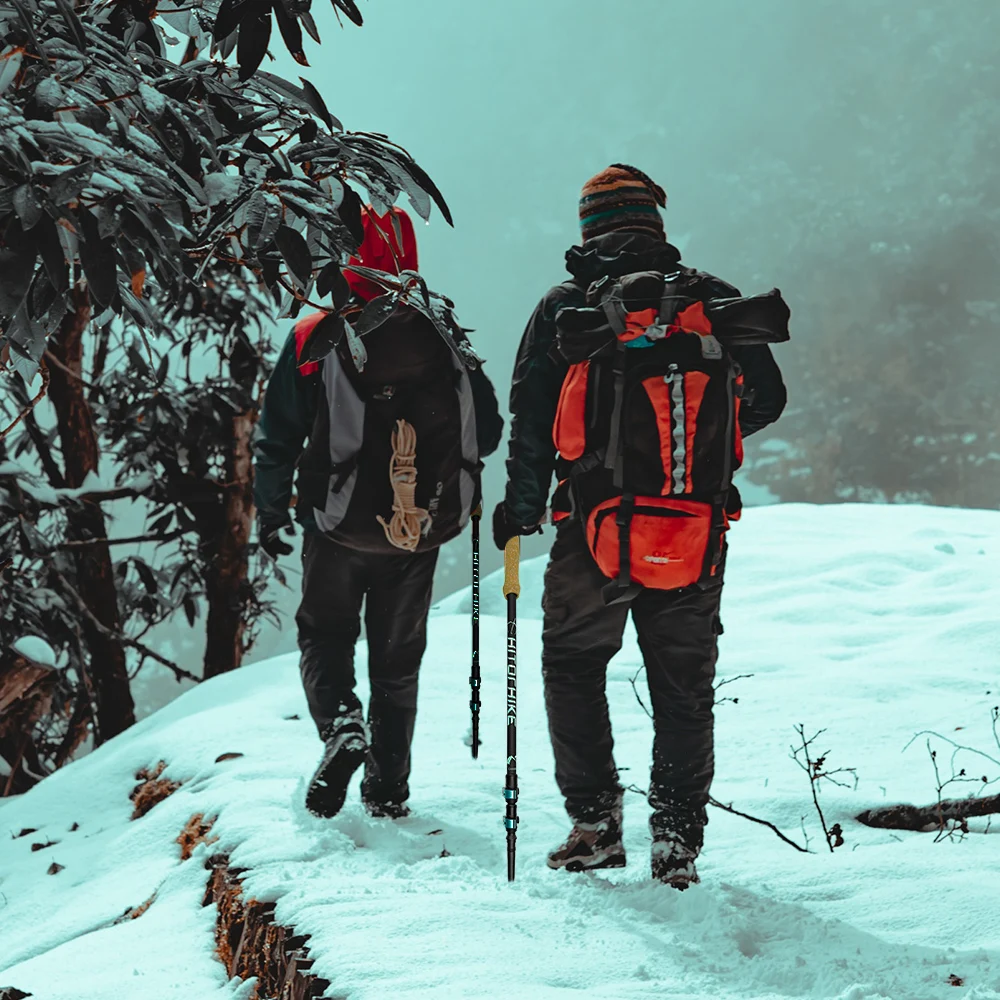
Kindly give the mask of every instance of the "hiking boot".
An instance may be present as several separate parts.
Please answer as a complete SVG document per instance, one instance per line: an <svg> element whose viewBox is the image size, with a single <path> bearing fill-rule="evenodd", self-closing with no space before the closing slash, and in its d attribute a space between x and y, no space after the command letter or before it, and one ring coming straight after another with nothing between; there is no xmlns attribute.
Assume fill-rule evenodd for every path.
<svg viewBox="0 0 1000 1000"><path fill-rule="evenodd" d="M358 710L327 726L322 735L325 743L324 755L308 787L305 805L310 812L321 818L331 818L337 815L344 805L348 785L354 773L364 762L368 748L362 716Z"/></svg>
<svg viewBox="0 0 1000 1000"><path fill-rule="evenodd" d="M408 817L411 813L409 806L404 801L375 801L363 798L363 804L366 811L371 818L387 818L393 820L398 820Z"/></svg>
<svg viewBox="0 0 1000 1000"><path fill-rule="evenodd" d="M611 814L598 822L590 823L577 822L564 843L549 853L547 861L549 868L575 872L600 869L625 867L626 858L622 840L622 815L620 805Z"/></svg>
<svg viewBox="0 0 1000 1000"><path fill-rule="evenodd" d="M700 881L695 866L697 852L675 838L654 841L651 854L651 871L654 879L681 891Z"/></svg>

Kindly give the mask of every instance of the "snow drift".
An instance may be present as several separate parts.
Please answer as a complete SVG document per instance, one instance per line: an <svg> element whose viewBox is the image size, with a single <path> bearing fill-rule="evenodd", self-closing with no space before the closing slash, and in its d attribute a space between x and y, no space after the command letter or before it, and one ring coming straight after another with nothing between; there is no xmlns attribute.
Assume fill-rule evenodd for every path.
<svg viewBox="0 0 1000 1000"><path fill-rule="evenodd" d="M833 507L781 506L750 510L732 533L719 680L753 674L721 688L717 719L717 799L772 822L813 851L800 854L764 828L713 808L701 868L703 884L682 895L649 882L646 804L637 790L625 798L627 869L594 875L549 872L543 854L567 828L553 778L538 672L541 560L523 566L520 635L521 818L518 881L505 882L503 828L503 603L496 577L483 587L483 749L475 763L463 741L468 728L468 593L454 594L436 607L423 673L413 775L413 818L397 823L366 818L354 787L344 812L332 822L315 820L300 805L319 747L299 689L295 656L278 657L206 683L21 798L0 805L0 983L48 999L249 997L253 985L230 982L214 951L215 908L203 906L210 854L226 853L244 874L244 893L274 906L275 920L309 938L312 972L331 983L327 996L365 1000L384 997L677 998L833 997L844 999L1000 998L1000 840L982 819L967 837L935 842L933 834L868 829L852 819L863 809L896 801L933 802L936 782L924 741L939 749L939 765L950 774L948 738L1000 758L989 720L998 699L1000 512L853 505ZM640 656L632 635L609 669L609 696L623 781L641 790L648 772L651 725L632 688L643 694ZM831 855L824 843L805 776L788 757L795 723L825 731L819 742L831 765L857 768L858 786L826 787L820 800L829 823L841 823L846 842ZM138 770L167 761L162 777L181 786L133 822L130 796ZM177 837L197 813L212 821L216 843L198 845L184 862ZM1000 768L967 753L955 762L996 779ZM921 729L940 733L902 751ZM153 898L137 919L115 921Z"/></svg>

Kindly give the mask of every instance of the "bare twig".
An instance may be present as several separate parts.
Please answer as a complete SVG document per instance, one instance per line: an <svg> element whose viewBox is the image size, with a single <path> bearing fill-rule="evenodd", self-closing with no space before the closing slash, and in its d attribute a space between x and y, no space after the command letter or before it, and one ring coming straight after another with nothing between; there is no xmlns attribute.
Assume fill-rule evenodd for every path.
<svg viewBox="0 0 1000 1000"><path fill-rule="evenodd" d="M969 753L1000 767L1000 761L989 754L958 742L937 732L924 730L914 735L904 747L904 752L921 736L926 736L925 744L935 777L936 805L922 809L904 805L881 810L893 822L906 824L903 828L925 830L936 823L935 842L945 839L953 839L957 833L961 838L969 833L967 819L972 816L983 815L999 810L976 804L994 802L1000 797L979 798L975 793L965 800L946 800L943 793L951 784L975 784L980 791L1000 781L1000 774L991 780L986 774L979 776L969 775L966 768L958 766L958 758L961 753ZM937 749L932 748L931 739L940 740L952 747L949 762L951 773L949 778L942 778ZM997 729L1000 707L996 706L991 710L991 730L995 741L1000 745ZM933 807L933 818L929 818L927 811Z"/></svg>
<svg viewBox="0 0 1000 1000"><path fill-rule="evenodd" d="M731 683L744 679L750 679L756 675L751 674L741 674L719 680L713 688L717 692L721 688ZM729 702L738 705L739 697L725 696L726 697L716 698L715 704L718 705Z"/></svg>
<svg viewBox="0 0 1000 1000"><path fill-rule="evenodd" d="M731 804L724 804L710 796L708 802L712 806L771 829L779 838L801 852L809 854L807 837L807 847L803 847L783 834L773 823L735 809ZM648 801L648 796L646 792L634 784L624 786L625 790L639 795Z"/></svg>
<svg viewBox="0 0 1000 1000"><path fill-rule="evenodd" d="M755 823L765 826L772 830L781 840L803 853L809 853L808 846L804 847L785 835L771 822L740 811L735 809L731 804L727 805L718 801L711 796L708 803L713 806Z"/></svg>
<svg viewBox="0 0 1000 1000"><path fill-rule="evenodd" d="M93 614L82 598L60 571L54 570L54 574L66 591L72 598L90 624L104 635L115 640L123 645L134 649L171 670L177 680L186 679L199 683L202 679L185 670L142 643L122 634L109 629L101 622Z"/></svg>
<svg viewBox="0 0 1000 1000"><path fill-rule="evenodd" d="M41 386L36 394L19 413L11 423L0 432L0 439L5 438L34 408L37 404L46 394L48 390L50 379L50 373L44 362L40 362L39 368L41 376Z"/></svg>
<svg viewBox="0 0 1000 1000"><path fill-rule="evenodd" d="M155 542L163 544L176 539L186 533L187 529L178 528L164 534L143 535L120 538L103 538L72 540L58 544L55 548L59 550L69 549L103 543L108 545L127 544L138 544L148 542Z"/></svg>
<svg viewBox="0 0 1000 1000"><path fill-rule="evenodd" d="M636 683L639 675L646 668L643 663L629 680L632 687L636 700L647 716L652 719L652 712L647 708L640 695Z"/></svg>
<svg viewBox="0 0 1000 1000"><path fill-rule="evenodd" d="M853 785L856 790L858 779L855 768L838 768L831 770L825 770L824 765L830 751L828 751L813 759L810 748L815 741L826 729L821 729L810 738L804 737L804 724L798 724L794 728L801 740L801 747L791 747L791 757L809 777L812 799L822 827L827 844L832 853L837 846L843 845L842 831L837 823L834 828L829 828L819 802L818 793L821 782L827 780L840 787L852 787L836 777L841 774L849 774L853 776Z"/></svg>

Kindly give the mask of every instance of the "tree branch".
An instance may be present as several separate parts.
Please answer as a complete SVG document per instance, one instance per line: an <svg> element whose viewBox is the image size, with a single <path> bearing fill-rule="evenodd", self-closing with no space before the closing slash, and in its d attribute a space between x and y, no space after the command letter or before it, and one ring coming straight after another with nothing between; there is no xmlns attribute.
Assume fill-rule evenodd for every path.
<svg viewBox="0 0 1000 1000"><path fill-rule="evenodd" d="M50 374L48 369L42 360L39 368L41 375L41 385L37 393L27 404L10 424L0 432L0 439L5 438L34 408L37 404L46 394L48 390L50 379Z"/></svg>
<svg viewBox="0 0 1000 1000"><path fill-rule="evenodd" d="M802 853L812 853L805 848L782 833L774 824L769 821L761 819L735 809L731 805L727 805L720 802L712 797L709 797L709 804L735 815L753 822L767 827L773 831L779 838Z"/></svg>
<svg viewBox="0 0 1000 1000"><path fill-rule="evenodd" d="M137 544L147 542L157 542L161 544L171 541L187 533L187 529L179 528L167 533L135 536L122 538L102 538L75 540L64 542L55 546L55 550L63 550L102 543L110 545L123 544Z"/></svg>
<svg viewBox="0 0 1000 1000"><path fill-rule="evenodd" d="M81 597L61 572L54 570L54 574L66 591L73 599L89 623L101 633L127 647L135 649L143 655L150 658L171 670L177 680L186 679L199 683L202 679L185 670L145 645L129 637L113 631L109 629L95 617Z"/></svg>

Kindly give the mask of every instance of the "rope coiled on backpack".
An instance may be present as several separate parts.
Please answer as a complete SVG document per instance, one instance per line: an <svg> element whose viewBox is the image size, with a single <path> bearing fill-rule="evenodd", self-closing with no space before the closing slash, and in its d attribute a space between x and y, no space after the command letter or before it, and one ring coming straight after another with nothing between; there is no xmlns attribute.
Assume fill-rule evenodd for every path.
<svg viewBox="0 0 1000 1000"><path fill-rule="evenodd" d="M376 518L383 528L386 538L393 546L409 552L415 551L421 538L429 526L430 516L427 510L416 506L415 499L417 472L415 465L416 451L416 432L413 426L403 419L398 419L392 435L392 455L390 460L389 473L394 498L392 519L388 522L378 514Z"/></svg>

